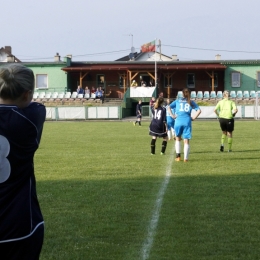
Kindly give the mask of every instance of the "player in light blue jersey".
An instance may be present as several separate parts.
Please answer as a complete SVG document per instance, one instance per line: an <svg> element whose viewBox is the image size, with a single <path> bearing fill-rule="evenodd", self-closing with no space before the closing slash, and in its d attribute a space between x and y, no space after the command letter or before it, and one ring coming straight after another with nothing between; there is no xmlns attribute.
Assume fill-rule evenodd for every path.
<svg viewBox="0 0 260 260"><path fill-rule="evenodd" d="M168 99L167 98L166 113L167 129L168 140L171 140L173 137L175 140L175 135L174 126L175 120L171 115L168 110L169 104L170 104L170 100ZM174 115L175 113L175 109L171 109L172 114Z"/></svg>
<svg viewBox="0 0 260 260"><path fill-rule="evenodd" d="M189 150L190 150L189 141L191 139L192 135L192 126L191 121L193 121L200 115L201 111L199 107L195 102L190 99L190 92L188 88L185 88L182 90L183 94L183 98L179 99L177 99L169 105L168 110L172 117L175 118L175 123L174 127L176 138L175 146L176 152L176 157L175 161L181 161L181 147L180 143L181 137L182 136L184 140L184 162L188 162ZM193 108L196 112L194 116L190 116ZM171 109L175 109L175 116L171 111Z"/></svg>

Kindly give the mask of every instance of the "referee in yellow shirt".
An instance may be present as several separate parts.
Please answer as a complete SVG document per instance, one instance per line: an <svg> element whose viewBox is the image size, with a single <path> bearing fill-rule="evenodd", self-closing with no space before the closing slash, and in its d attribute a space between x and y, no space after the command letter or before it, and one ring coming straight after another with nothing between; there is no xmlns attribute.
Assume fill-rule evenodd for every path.
<svg viewBox="0 0 260 260"><path fill-rule="evenodd" d="M235 102L231 100L229 100L229 92L224 90L223 95L223 100L219 101L216 106L214 110L215 113L219 119L220 127L222 131L221 142L220 151L223 152L224 150L224 144L227 136L228 142L228 152L232 152L232 133L234 130L234 118L236 114L238 111Z"/></svg>

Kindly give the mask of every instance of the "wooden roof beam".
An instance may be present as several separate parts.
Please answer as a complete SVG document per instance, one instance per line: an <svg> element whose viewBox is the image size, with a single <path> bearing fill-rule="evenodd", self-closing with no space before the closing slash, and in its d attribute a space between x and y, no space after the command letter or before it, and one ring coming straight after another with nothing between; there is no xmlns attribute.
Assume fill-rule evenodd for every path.
<svg viewBox="0 0 260 260"><path fill-rule="evenodd" d="M206 72L211 79L212 84L211 88L213 92L214 90L214 83L215 85L214 80L214 71L211 72L211 75L210 73L206 71Z"/></svg>
<svg viewBox="0 0 260 260"><path fill-rule="evenodd" d="M82 72L80 72L80 85L82 88L82 81L89 72L86 72L86 73L82 75Z"/></svg>

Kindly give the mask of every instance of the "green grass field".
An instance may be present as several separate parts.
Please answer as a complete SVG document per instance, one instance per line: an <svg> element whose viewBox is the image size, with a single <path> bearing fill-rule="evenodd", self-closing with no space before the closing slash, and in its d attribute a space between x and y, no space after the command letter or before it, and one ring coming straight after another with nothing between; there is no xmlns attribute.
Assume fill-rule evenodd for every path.
<svg viewBox="0 0 260 260"><path fill-rule="evenodd" d="M160 155L162 138L157 140L155 157L150 155L150 137L148 133L149 122L143 122L142 127L134 127L131 122L46 122L40 147L35 156L35 167L38 195L45 220L45 240L40 260L81 260L90 259L123 260L146 259L201 260L260 259L260 175L259 158L260 144L258 139L260 126L260 121L235 121L235 127L232 153L219 153L221 132L217 121L203 121L198 120L193 123L193 137L190 143L191 149L188 163L174 161L174 141L169 142L165 156Z"/></svg>

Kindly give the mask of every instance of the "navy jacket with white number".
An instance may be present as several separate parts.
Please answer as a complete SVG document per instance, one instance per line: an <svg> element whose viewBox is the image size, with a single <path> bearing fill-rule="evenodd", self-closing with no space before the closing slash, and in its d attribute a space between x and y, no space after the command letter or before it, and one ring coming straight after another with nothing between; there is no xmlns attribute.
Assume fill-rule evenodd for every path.
<svg viewBox="0 0 260 260"><path fill-rule="evenodd" d="M46 115L46 110L44 106L38 103L32 103L27 107L21 110L15 106L5 105L0 105L0 243L24 239L32 234L38 226L43 225L43 219L36 193L36 187L34 171L34 164L33 160L35 152L38 148Z"/></svg>

